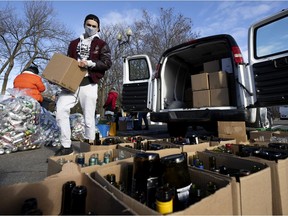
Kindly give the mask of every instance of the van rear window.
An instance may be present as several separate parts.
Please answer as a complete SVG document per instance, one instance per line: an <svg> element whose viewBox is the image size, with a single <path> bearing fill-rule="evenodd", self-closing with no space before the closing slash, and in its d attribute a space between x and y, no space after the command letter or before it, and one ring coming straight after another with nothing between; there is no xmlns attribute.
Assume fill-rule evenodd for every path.
<svg viewBox="0 0 288 216"><path fill-rule="evenodd" d="M151 78L150 77L149 69L148 64L146 60L147 59L132 59L130 60L129 61L129 80L132 81L147 79Z"/></svg>

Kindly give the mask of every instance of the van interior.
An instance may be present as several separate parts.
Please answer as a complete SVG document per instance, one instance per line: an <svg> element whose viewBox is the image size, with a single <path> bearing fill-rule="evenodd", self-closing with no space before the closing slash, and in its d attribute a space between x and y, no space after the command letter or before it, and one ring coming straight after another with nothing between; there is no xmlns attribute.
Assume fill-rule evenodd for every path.
<svg viewBox="0 0 288 216"><path fill-rule="evenodd" d="M161 105L164 109L195 108L199 109L203 108L207 109L207 107L211 108L227 106L237 106L235 82L235 68L233 61L231 47L225 39L220 39L210 42L192 44L184 48L175 51L169 54L161 69L161 82L162 90L161 95L162 101ZM204 87L201 89L195 89L191 79L197 79L197 76L192 76L194 75L208 73L208 77L209 83L213 82L212 78L209 74L220 71L225 74L226 84L217 90L209 88L212 86ZM193 80L198 84L203 81L205 85L205 80ZM226 99L222 96L226 94ZM210 98L214 96L214 100Z"/></svg>

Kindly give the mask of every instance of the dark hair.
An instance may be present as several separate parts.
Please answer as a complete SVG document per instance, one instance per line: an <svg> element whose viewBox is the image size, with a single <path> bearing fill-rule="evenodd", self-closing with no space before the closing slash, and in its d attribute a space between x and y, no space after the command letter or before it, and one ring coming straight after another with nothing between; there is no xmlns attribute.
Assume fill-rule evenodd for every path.
<svg viewBox="0 0 288 216"><path fill-rule="evenodd" d="M87 20L91 19L92 20L96 21L98 24L98 32L100 32L100 22L99 18L95 15L94 14L90 14L86 16L84 22L84 27L85 25Z"/></svg>
<svg viewBox="0 0 288 216"><path fill-rule="evenodd" d="M35 74L39 74L39 72L38 67L34 66L31 66L27 68L23 71L29 71L34 73Z"/></svg>

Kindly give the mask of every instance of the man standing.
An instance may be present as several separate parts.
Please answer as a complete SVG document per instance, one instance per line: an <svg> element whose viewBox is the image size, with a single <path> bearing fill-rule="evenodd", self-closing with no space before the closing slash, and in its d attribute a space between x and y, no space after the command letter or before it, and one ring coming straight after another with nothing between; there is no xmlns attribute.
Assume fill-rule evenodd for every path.
<svg viewBox="0 0 288 216"><path fill-rule="evenodd" d="M73 153L71 145L71 131L69 118L70 116L70 109L74 107L79 101L83 112L85 128L85 141L89 143L93 143L95 139L95 113L98 94L98 86L99 80L103 77L105 73L112 65L110 48L107 43L99 38L98 32L100 32L100 20L95 14L90 14L85 17L84 24L85 33L78 38L70 42L67 55L72 58L78 60L79 67L86 69L86 74L75 93L63 89L58 98L56 106L56 119L61 131L60 142L61 140L61 147L55 154L55 156L61 155L65 155Z"/></svg>

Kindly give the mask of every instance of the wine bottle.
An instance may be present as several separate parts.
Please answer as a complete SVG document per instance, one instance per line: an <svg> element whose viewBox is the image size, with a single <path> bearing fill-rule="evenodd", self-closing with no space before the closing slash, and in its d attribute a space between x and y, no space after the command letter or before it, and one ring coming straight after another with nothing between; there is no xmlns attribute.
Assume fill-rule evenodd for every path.
<svg viewBox="0 0 288 216"><path fill-rule="evenodd" d="M67 181L62 187L62 199L61 210L60 215L69 215L71 212L71 200L72 190L76 185L75 181Z"/></svg>
<svg viewBox="0 0 288 216"><path fill-rule="evenodd" d="M157 188L156 195L156 211L162 214L166 214L173 213L173 204L174 190L176 190L168 185L170 184L167 184Z"/></svg>
<svg viewBox="0 0 288 216"><path fill-rule="evenodd" d="M87 190L86 186L82 185L77 185L79 186L75 186L72 190L71 199L71 215L85 215L86 213L86 202Z"/></svg>
<svg viewBox="0 0 288 216"><path fill-rule="evenodd" d="M132 197L142 203L152 208L155 203L155 197L156 189L158 186L158 180L160 172L160 158L158 153L137 152L134 158L133 168L132 187Z"/></svg>
<svg viewBox="0 0 288 216"><path fill-rule="evenodd" d="M163 168L163 172L161 178L162 185L167 184L175 188L176 193L175 194L173 202L173 207L174 211L179 211L184 209L188 207L189 205L189 192L191 184L191 181L188 168L186 155L183 153L179 153L181 154L175 154L166 156L161 158L161 163Z"/></svg>

